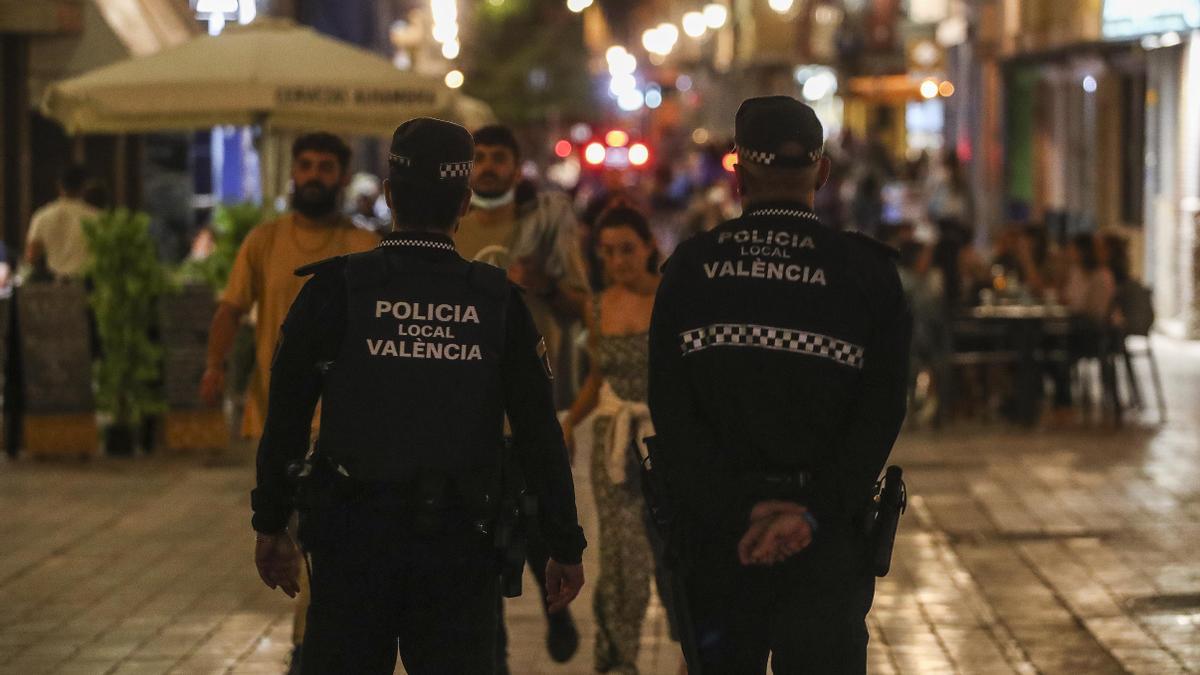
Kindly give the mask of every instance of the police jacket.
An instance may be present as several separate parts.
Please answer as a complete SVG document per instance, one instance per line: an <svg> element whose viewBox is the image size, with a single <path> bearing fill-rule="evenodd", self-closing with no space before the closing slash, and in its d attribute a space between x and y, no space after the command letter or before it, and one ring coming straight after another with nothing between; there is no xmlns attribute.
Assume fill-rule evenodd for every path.
<svg viewBox="0 0 1200 675"><path fill-rule="evenodd" d="M871 489L888 456L905 415L910 319L890 248L864 236L840 232L822 225L810 208L797 202L748 205L743 216L682 243L666 264L651 323L649 403L659 442L673 454L672 470L685 508L712 535L737 538L746 530L750 509L765 496L747 476L807 473L805 485L795 499L806 504L822 528L848 522L865 506Z"/></svg>
<svg viewBox="0 0 1200 675"><path fill-rule="evenodd" d="M373 251L331 259L299 269L296 274L311 275L288 313L272 367L268 412L257 460L257 486L252 495L254 529L265 532L282 530L292 510L293 489L286 468L306 453L315 404L321 399L319 451L343 467L352 479L366 483L403 485L428 473L444 477L460 490L484 484L499 474L506 414L527 487L539 497L542 531L556 561L578 563L585 543L578 523L569 463L551 396L551 377L543 345L518 290L497 267L461 259L447 235L411 232L391 234Z"/></svg>

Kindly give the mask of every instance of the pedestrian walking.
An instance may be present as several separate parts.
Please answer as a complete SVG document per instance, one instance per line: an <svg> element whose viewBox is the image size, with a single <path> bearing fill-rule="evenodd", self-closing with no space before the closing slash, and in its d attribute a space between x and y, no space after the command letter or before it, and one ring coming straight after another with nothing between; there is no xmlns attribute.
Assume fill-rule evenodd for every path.
<svg viewBox="0 0 1200 675"><path fill-rule="evenodd" d="M328 133L318 132L301 136L293 143L291 173L294 189L291 199L292 210L276 219L257 225L247 236L238 251L230 276L211 324L207 352L207 364L200 386L201 397L210 405L217 405L225 393L225 368L240 325L247 315L254 316L254 368L247 390L241 430L243 438L258 439L263 432L271 373L270 367L284 317L305 281L293 275L296 268L331 257L368 250L380 240L375 234L356 228L339 210L339 196L349 180L350 149L340 138ZM306 575L302 575L300 596L293 625L294 652L298 653L304 637L308 595ZM309 414L304 423L309 424L314 417Z"/></svg>
<svg viewBox="0 0 1200 675"><path fill-rule="evenodd" d="M594 598L596 633L594 663L597 672L636 674L643 619L650 599L650 579L662 570L661 546L647 526L646 508L640 487L639 458L646 454L642 438L654 434L646 399L649 342L648 333L653 303L659 280L659 252L646 217L631 207L619 206L599 215L594 230L597 249L609 286L595 298L588 326L588 345L592 369L562 426L573 456L574 428L594 412L593 431L594 443L590 471L599 520L600 567ZM670 618L670 593L662 582L658 585Z"/></svg>

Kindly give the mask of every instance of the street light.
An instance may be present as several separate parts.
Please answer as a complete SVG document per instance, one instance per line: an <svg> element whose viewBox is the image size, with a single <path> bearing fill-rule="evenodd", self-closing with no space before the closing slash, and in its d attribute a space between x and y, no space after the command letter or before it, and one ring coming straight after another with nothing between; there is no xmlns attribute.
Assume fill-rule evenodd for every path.
<svg viewBox="0 0 1200 675"><path fill-rule="evenodd" d="M771 8L778 13L786 13L790 11L794 4L794 0L769 0L768 3Z"/></svg>
<svg viewBox="0 0 1200 675"><path fill-rule="evenodd" d="M932 99L938 96L938 92L939 86L937 82L931 79L927 79L922 82L919 88L919 91L922 97L926 99Z"/></svg>
<svg viewBox="0 0 1200 675"><path fill-rule="evenodd" d="M710 3L703 8L703 14L707 24L708 28L716 30L721 28L725 25L728 18L728 10L723 4L717 3Z"/></svg>
<svg viewBox="0 0 1200 675"><path fill-rule="evenodd" d="M684 14L681 21L684 33L693 38L698 38L704 35L708 28L704 15L700 12L692 11Z"/></svg>
<svg viewBox="0 0 1200 675"><path fill-rule="evenodd" d="M446 74L444 82L445 81L446 86L452 89L458 89L463 85L465 78L462 72L456 69L457 70L452 70Z"/></svg>
<svg viewBox="0 0 1200 675"><path fill-rule="evenodd" d="M574 13L580 13L589 7L593 4L593 0L567 0L567 8Z"/></svg>
<svg viewBox="0 0 1200 675"><path fill-rule="evenodd" d="M456 40L446 42L443 46L441 50L443 57L449 60L453 60L459 56L461 47L459 42Z"/></svg>

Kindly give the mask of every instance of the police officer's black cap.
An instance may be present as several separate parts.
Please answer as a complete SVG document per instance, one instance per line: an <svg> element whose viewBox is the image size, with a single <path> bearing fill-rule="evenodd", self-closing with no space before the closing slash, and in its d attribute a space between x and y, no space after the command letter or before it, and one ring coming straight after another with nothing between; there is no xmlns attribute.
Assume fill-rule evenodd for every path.
<svg viewBox="0 0 1200 675"><path fill-rule="evenodd" d="M393 135L389 156L390 177L394 181L426 185L436 188L466 188L473 166L474 146L471 134L460 125L439 119L424 117L409 120L398 126Z"/></svg>
<svg viewBox="0 0 1200 675"><path fill-rule="evenodd" d="M767 96L747 99L740 106L735 119L735 142L739 161L763 166L796 168L810 166L820 160L823 153L823 128L814 110L807 105L789 96Z"/></svg>

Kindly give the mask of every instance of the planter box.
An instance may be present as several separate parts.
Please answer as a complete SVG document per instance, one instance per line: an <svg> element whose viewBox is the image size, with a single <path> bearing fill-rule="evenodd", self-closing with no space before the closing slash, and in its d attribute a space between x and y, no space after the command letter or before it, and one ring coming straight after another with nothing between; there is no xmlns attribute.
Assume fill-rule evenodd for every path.
<svg viewBox="0 0 1200 675"><path fill-rule="evenodd" d="M165 295L160 302L160 332L164 354L164 384L169 411L164 418L165 434L165 448L169 451L188 451L226 448L229 442L229 431L222 410L205 406L199 397L198 387L205 368L208 333L217 304L212 289L205 285L187 285L177 294Z"/></svg>
<svg viewBox="0 0 1200 675"><path fill-rule="evenodd" d="M99 452L92 377L91 327L88 315L86 294L82 285L30 283L20 288L16 298L20 347L20 363L24 392L24 447L31 456L92 456Z"/></svg>

